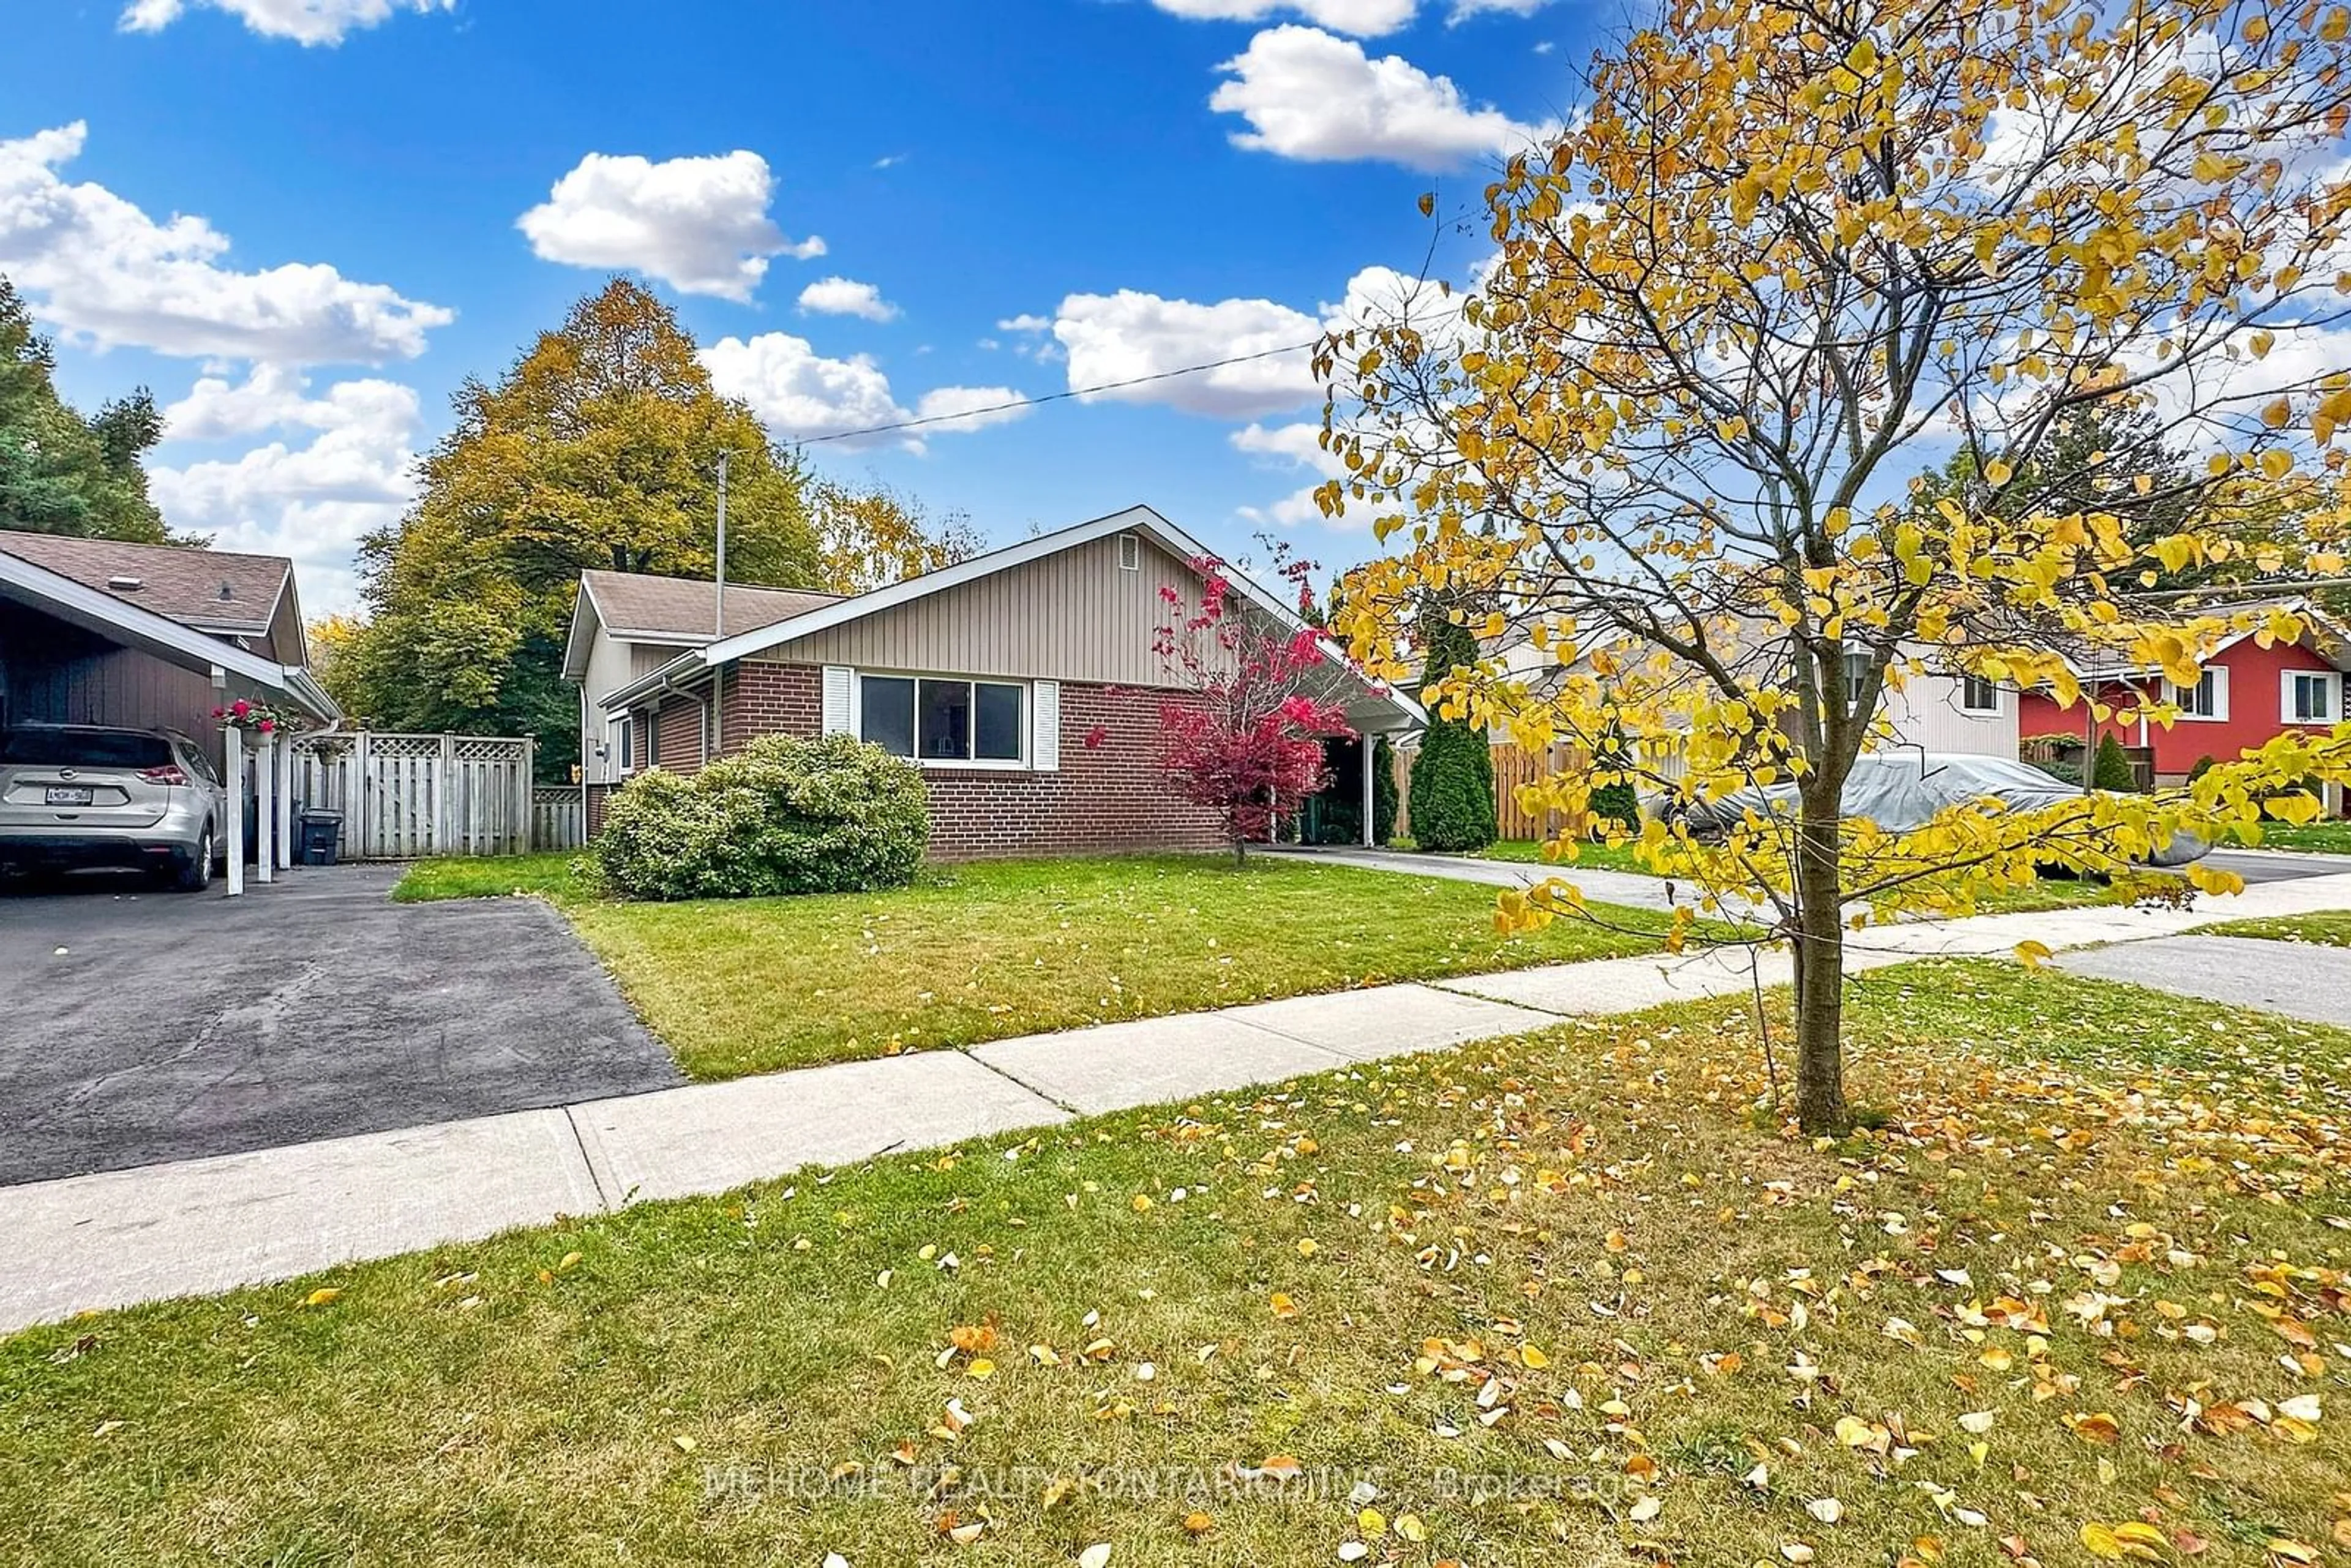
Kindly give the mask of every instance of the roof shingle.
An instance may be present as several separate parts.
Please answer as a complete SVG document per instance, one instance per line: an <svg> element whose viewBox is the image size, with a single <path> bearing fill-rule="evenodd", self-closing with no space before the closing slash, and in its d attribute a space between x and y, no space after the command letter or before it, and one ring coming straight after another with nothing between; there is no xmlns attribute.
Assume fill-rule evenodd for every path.
<svg viewBox="0 0 2351 1568"><path fill-rule="evenodd" d="M287 558L235 553L190 546L161 546L32 532L0 530L0 550L137 606L201 630L243 634L265 634L292 568Z"/></svg>
<svg viewBox="0 0 2351 1568"><path fill-rule="evenodd" d="M633 633L657 640L674 638L684 643L708 641L713 630L715 585L711 581L588 569L581 573L582 587L590 596L608 633L625 638ZM733 635L770 625L838 601L841 596L807 591L783 590L730 583L725 591L726 634Z"/></svg>

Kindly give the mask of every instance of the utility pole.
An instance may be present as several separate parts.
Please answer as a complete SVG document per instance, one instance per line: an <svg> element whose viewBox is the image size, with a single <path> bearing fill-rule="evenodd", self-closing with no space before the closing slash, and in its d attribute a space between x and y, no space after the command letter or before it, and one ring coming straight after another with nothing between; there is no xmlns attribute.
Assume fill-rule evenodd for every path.
<svg viewBox="0 0 2351 1568"><path fill-rule="evenodd" d="M714 637L723 639L725 635L723 608L726 572L727 484L730 452L723 450L717 455L716 608L714 622Z"/></svg>
<svg viewBox="0 0 2351 1568"><path fill-rule="evenodd" d="M714 642L725 640L724 603L726 563L726 535L728 468L731 453L723 449L717 454L716 524L714 627ZM707 707L708 716L705 761L721 755L723 736L723 672L714 667Z"/></svg>

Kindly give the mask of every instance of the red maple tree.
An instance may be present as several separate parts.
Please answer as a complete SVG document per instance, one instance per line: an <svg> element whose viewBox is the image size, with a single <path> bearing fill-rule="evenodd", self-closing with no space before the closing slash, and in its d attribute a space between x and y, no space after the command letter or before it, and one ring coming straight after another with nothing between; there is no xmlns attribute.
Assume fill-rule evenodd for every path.
<svg viewBox="0 0 2351 1568"><path fill-rule="evenodd" d="M1172 789L1186 801L1216 810L1237 861L1245 859L1247 843L1270 840L1274 824L1330 782L1322 740L1353 735L1341 705L1327 695L1332 660L1314 628L1285 626L1235 590L1221 560L1201 557L1189 562L1203 582L1198 610L1188 611L1180 593L1165 585L1160 591L1171 618L1155 634L1155 649L1172 684L1186 691L1160 704L1159 762ZM1283 556L1279 570L1298 588L1301 611L1311 608L1310 563Z"/></svg>

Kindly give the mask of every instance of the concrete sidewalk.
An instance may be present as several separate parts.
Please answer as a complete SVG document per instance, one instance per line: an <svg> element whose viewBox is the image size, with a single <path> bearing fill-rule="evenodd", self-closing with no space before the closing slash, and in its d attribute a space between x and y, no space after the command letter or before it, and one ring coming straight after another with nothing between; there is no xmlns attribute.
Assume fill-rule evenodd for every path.
<svg viewBox="0 0 2351 1568"><path fill-rule="evenodd" d="M1549 1026L1568 1016L1606 1016L1788 981L1786 955L1729 950L1606 960L1301 998L608 1099L0 1189L0 1333L85 1310L224 1290L659 1198L716 1193L796 1170L1063 1122L1074 1116L1217 1092ZM1870 928L1848 937L1855 971L1930 956L2004 955L2029 939L2056 949L2168 936L2221 919L2351 908L2351 874L2267 883L2192 911L2084 909Z"/></svg>

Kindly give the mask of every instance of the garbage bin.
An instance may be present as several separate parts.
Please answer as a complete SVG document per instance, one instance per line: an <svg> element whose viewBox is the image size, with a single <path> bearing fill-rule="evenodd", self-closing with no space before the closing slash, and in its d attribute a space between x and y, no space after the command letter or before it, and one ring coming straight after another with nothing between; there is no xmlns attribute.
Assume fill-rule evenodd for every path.
<svg viewBox="0 0 2351 1568"><path fill-rule="evenodd" d="M308 866L332 865L338 862L343 818L341 811L328 810L305 810L299 814L299 862Z"/></svg>

